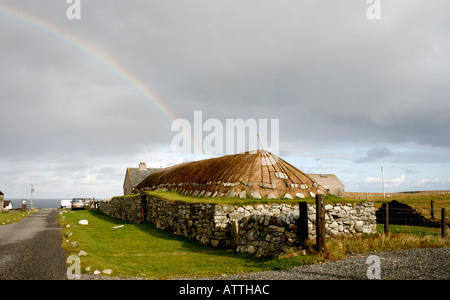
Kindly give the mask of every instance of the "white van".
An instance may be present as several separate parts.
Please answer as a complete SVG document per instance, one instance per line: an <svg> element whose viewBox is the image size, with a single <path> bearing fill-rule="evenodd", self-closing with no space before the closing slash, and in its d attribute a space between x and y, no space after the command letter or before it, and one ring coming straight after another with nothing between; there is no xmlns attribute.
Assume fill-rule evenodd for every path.
<svg viewBox="0 0 450 300"><path fill-rule="evenodd" d="M60 205L62 209L67 208L71 208L71 206L72 200L61 200L61 204Z"/></svg>

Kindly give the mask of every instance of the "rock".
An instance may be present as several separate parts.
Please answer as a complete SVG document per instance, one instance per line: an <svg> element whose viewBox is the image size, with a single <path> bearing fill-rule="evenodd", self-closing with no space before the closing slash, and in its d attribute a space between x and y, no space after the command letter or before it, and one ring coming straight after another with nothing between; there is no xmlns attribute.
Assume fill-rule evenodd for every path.
<svg viewBox="0 0 450 300"><path fill-rule="evenodd" d="M85 269L86 272L90 272L91 270L91 266L87 266Z"/></svg>
<svg viewBox="0 0 450 300"><path fill-rule="evenodd" d="M77 242L76 241L72 241L71 244L72 248L75 248L79 246Z"/></svg>
<svg viewBox="0 0 450 300"><path fill-rule="evenodd" d="M236 196L236 192L235 191L231 191L228 195L227 197L231 198Z"/></svg>
<svg viewBox="0 0 450 300"><path fill-rule="evenodd" d="M305 196L301 193L297 193L295 194L297 198L305 198Z"/></svg>
<svg viewBox="0 0 450 300"><path fill-rule="evenodd" d="M241 191L240 193L239 191L239 198L243 199L246 198L246 192L245 191Z"/></svg>
<svg viewBox="0 0 450 300"><path fill-rule="evenodd" d="M267 195L268 200L269 199L276 199L276 196L274 194L270 193Z"/></svg>
<svg viewBox="0 0 450 300"><path fill-rule="evenodd" d="M107 275L111 275L113 271L112 269L106 269L101 272Z"/></svg>
<svg viewBox="0 0 450 300"><path fill-rule="evenodd" d="M252 192L251 195L251 197L257 199L261 199L261 197L259 193L257 192Z"/></svg>
<svg viewBox="0 0 450 300"><path fill-rule="evenodd" d="M83 225L88 225L88 220L80 220L78 223L78 224Z"/></svg>
<svg viewBox="0 0 450 300"><path fill-rule="evenodd" d="M94 275L98 275L102 273L100 272L102 271L96 270L92 273L94 273Z"/></svg>
<svg viewBox="0 0 450 300"><path fill-rule="evenodd" d="M311 192L309 192L310 197L315 197L315 193Z"/></svg>
<svg viewBox="0 0 450 300"><path fill-rule="evenodd" d="M83 250L80 250L80 252L78 254L79 257L83 256L87 256L89 254Z"/></svg>
<svg viewBox="0 0 450 300"><path fill-rule="evenodd" d="M358 221L360 220L356 221L355 226L358 226L359 227L364 225L364 222L362 221Z"/></svg>
<svg viewBox="0 0 450 300"><path fill-rule="evenodd" d="M288 179L288 177L285 173L281 172L275 172L275 176L282 179Z"/></svg>
<svg viewBox="0 0 450 300"><path fill-rule="evenodd" d="M286 199L293 199L292 195L291 195L288 193L286 193L283 198Z"/></svg>
<svg viewBox="0 0 450 300"><path fill-rule="evenodd" d="M68 231L65 233L65 237L69 238L70 237L72 236L72 232Z"/></svg>

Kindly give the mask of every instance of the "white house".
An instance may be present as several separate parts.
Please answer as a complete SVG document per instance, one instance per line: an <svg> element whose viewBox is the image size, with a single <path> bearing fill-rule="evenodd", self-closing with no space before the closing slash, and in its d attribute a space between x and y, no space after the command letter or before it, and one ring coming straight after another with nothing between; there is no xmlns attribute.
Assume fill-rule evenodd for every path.
<svg viewBox="0 0 450 300"><path fill-rule="evenodd" d="M12 201L6 200L4 200L4 210L11 210L13 208L12 203Z"/></svg>

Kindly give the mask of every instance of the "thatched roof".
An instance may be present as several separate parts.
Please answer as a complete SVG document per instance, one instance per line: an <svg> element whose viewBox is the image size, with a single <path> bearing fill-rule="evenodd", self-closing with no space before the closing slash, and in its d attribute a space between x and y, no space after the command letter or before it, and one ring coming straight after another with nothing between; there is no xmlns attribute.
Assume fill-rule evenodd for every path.
<svg viewBox="0 0 450 300"><path fill-rule="evenodd" d="M214 197L219 196L235 196L281 198L288 194L293 197L312 196L318 193L325 193L324 189L309 176L280 158L266 151L259 150L198 161L183 163L155 171L151 174L136 187L135 192L160 189L168 191L175 191L185 195Z"/></svg>

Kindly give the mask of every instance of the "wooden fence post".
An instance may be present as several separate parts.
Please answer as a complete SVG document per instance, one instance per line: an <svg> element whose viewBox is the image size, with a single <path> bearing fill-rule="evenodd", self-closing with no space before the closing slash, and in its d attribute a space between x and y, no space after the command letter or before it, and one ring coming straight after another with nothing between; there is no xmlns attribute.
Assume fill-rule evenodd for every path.
<svg viewBox="0 0 450 300"><path fill-rule="evenodd" d="M320 253L324 253L325 251L325 214L324 195L322 194L317 194L316 197L316 250Z"/></svg>
<svg viewBox="0 0 450 300"><path fill-rule="evenodd" d="M434 219L434 200L431 200L431 219Z"/></svg>
<svg viewBox="0 0 450 300"><path fill-rule="evenodd" d="M238 244L239 230L239 224L237 220L232 220L231 225L231 243L230 243L231 248L236 248Z"/></svg>
<svg viewBox="0 0 450 300"><path fill-rule="evenodd" d="M445 238L446 234L446 219L445 221L446 217L446 210L447 209L443 208L441 210L441 234L442 238Z"/></svg>
<svg viewBox="0 0 450 300"><path fill-rule="evenodd" d="M386 203L385 221L384 228L384 232L386 235L389 234L389 203Z"/></svg>
<svg viewBox="0 0 450 300"><path fill-rule="evenodd" d="M301 245L303 246L308 239L309 238L308 225L308 213L307 202L299 202L299 217L297 227L298 237Z"/></svg>

